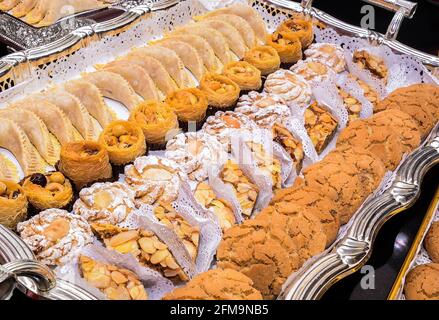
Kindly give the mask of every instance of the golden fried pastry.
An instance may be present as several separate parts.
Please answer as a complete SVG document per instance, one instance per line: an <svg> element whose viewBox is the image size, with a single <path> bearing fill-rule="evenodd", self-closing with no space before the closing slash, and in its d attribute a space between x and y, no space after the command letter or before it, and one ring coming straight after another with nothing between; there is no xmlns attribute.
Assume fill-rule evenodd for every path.
<svg viewBox="0 0 439 320"><path fill-rule="evenodd" d="M339 86L337 86L337 89L339 94L342 99L348 113L349 118L349 122L360 118L360 114L362 110L362 103L353 96L344 90Z"/></svg>
<svg viewBox="0 0 439 320"><path fill-rule="evenodd" d="M73 198L73 192L71 182L60 172L52 172L47 174L36 173L24 179L22 186L23 190L32 206L39 210L44 210L52 208L56 208L60 209L65 208L70 204Z"/></svg>
<svg viewBox="0 0 439 320"><path fill-rule="evenodd" d="M266 43L277 51L278 54L282 63L294 63L302 59L302 46L299 38L295 35L282 31L277 31L272 34L267 36Z"/></svg>
<svg viewBox="0 0 439 320"><path fill-rule="evenodd" d="M145 154L147 149L144 135L140 126L133 122L120 120L112 122L106 126L99 137L99 141L106 149L108 151L110 162L116 165L123 165L133 161L136 158Z"/></svg>
<svg viewBox="0 0 439 320"><path fill-rule="evenodd" d="M286 20L278 27L278 31L286 33L290 36L294 36L298 37L301 43L302 48L305 49L309 47L313 41L314 37L312 21L307 19L304 19L299 17L296 17Z"/></svg>
<svg viewBox="0 0 439 320"><path fill-rule="evenodd" d="M241 90L258 90L262 86L261 73L258 69L249 63L245 61L234 61L224 66L223 70L223 74L233 81L239 86Z"/></svg>
<svg viewBox="0 0 439 320"><path fill-rule="evenodd" d="M357 64L360 68L368 70L372 75L378 79L384 81L382 82L387 83L388 69L383 59L364 50L356 50L353 54L353 62Z"/></svg>
<svg viewBox="0 0 439 320"><path fill-rule="evenodd" d="M331 71L329 67L325 64L321 62L310 59L305 60L301 61L291 67L290 70L296 74L301 76L307 81L316 82L320 82L329 78Z"/></svg>
<svg viewBox="0 0 439 320"><path fill-rule="evenodd" d="M317 61L326 65L335 72L338 73L345 71L346 67L346 62L344 56L343 49L336 45L328 43L314 43L307 48L304 53L307 58L312 60Z"/></svg>
<svg viewBox="0 0 439 320"><path fill-rule="evenodd" d="M281 61L278 53L276 49L271 46L266 45L264 46L258 46L251 49L246 52L243 59L261 71L261 75L267 75L274 72L279 69Z"/></svg>
<svg viewBox="0 0 439 320"><path fill-rule="evenodd" d="M61 149L60 160L57 166L60 171L73 182L77 189L80 189L88 184L96 181L108 179L112 177L112 168L109 161L108 153L103 145L97 142L91 141L78 141L64 144Z"/></svg>
<svg viewBox="0 0 439 320"><path fill-rule="evenodd" d="M90 227L85 219L75 214L72 214L64 210L56 209L49 209L44 211L26 221L18 224L17 230L23 240L34 252L38 260L48 265L61 265L71 262L81 249L93 241L93 235Z"/></svg>
<svg viewBox="0 0 439 320"><path fill-rule="evenodd" d="M153 101L146 101L139 104L130 114L129 120L138 124L142 129L147 143L156 146L161 146L174 135L179 132L179 127L177 115L167 103L160 103Z"/></svg>
<svg viewBox="0 0 439 320"><path fill-rule="evenodd" d="M272 127L273 141L281 145L290 156L292 160L295 170L298 174L300 172L302 167L304 156L303 144L300 140L293 136L293 134L283 126L277 123Z"/></svg>
<svg viewBox="0 0 439 320"><path fill-rule="evenodd" d="M172 94L168 95L165 101L176 114L179 120L184 122L188 122L192 121L199 122L205 118L208 105L208 100L206 94L198 88L187 88L174 91Z"/></svg>
<svg viewBox="0 0 439 320"><path fill-rule="evenodd" d="M18 223L24 219L27 213L28 205L28 201L23 189L17 184L10 181L2 180L0 182L0 224L12 229L14 229Z"/></svg>
<svg viewBox="0 0 439 320"><path fill-rule="evenodd" d="M410 271L406 277L405 281L404 290L405 296L407 300L439 300L439 263L429 263L427 264L419 265L414 268Z"/></svg>
<svg viewBox="0 0 439 320"><path fill-rule="evenodd" d="M220 108L227 108L233 106L239 97L240 89L239 85L227 77L223 75L212 73L205 74L200 82L199 88L205 93L208 99L210 106Z"/></svg>
<svg viewBox="0 0 439 320"><path fill-rule="evenodd" d="M267 177L271 178L272 182L272 186L273 190L280 189L282 184L281 169L280 161L277 159L265 149L264 145L259 143L253 142L246 142L247 145L252 153L255 163L260 171Z"/></svg>
<svg viewBox="0 0 439 320"><path fill-rule="evenodd" d="M148 295L142 283L136 274L130 270L113 265L100 262L84 255L80 255L79 260L79 266L82 276L89 284L103 292L108 299L113 300L148 300Z"/></svg>

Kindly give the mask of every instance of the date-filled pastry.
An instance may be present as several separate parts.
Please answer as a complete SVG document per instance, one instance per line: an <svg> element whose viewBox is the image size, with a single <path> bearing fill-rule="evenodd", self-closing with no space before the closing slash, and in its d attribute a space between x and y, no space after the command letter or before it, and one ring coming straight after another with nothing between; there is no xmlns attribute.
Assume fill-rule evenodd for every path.
<svg viewBox="0 0 439 320"><path fill-rule="evenodd" d="M73 194L72 186L69 180L60 172L52 172L46 174L36 173L25 178L22 184L23 190L32 206L39 210L44 210L52 208L65 209L72 202Z"/></svg>
<svg viewBox="0 0 439 320"><path fill-rule="evenodd" d="M330 69L328 66L321 62L310 59L305 60L301 61L291 67L290 70L296 74L301 76L307 81L320 82L327 79L330 75Z"/></svg>
<svg viewBox="0 0 439 320"><path fill-rule="evenodd" d="M48 209L26 221L18 224L17 230L24 241L34 252L38 260L48 265L61 265L70 262L81 249L92 242L93 235L90 226L85 219L79 216L60 209Z"/></svg>
<svg viewBox="0 0 439 320"><path fill-rule="evenodd" d="M129 120L138 124L142 129L147 143L155 147L161 146L174 135L179 132L179 126L177 116L167 103L158 103L154 101L145 101L137 106L130 114Z"/></svg>
<svg viewBox="0 0 439 320"><path fill-rule="evenodd" d="M212 73L205 74L200 82L199 88L206 94L210 106L218 108L227 108L233 106L239 97L240 89L239 85L230 79L226 76L218 74Z"/></svg>
<svg viewBox="0 0 439 320"><path fill-rule="evenodd" d="M336 45L328 43L314 43L307 48L304 53L307 58L312 60L317 61L326 65L335 72L338 73L345 71L346 67L346 62L344 58L344 54L342 48Z"/></svg>
<svg viewBox="0 0 439 320"><path fill-rule="evenodd" d="M356 50L353 54L353 62L357 64L360 68L368 70L372 75L385 83L387 82L388 68L385 63L383 59L364 50Z"/></svg>
<svg viewBox="0 0 439 320"><path fill-rule="evenodd" d="M106 149L108 153L110 162L116 165L123 165L131 162L136 158L145 154L147 149L144 135L142 129L136 123L128 121L118 120L112 122L106 126L99 137L99 141Z"/></svg>
<svg viewBox="0 0 439 320"><path fill-rule="evenodd" d="M303 50L309 47L313 41L314 37L312 21L302 18L296 17L284 21L278 28L278 31L289 35L290 36L294 36L298 37L301 43Z"/></svg>
<svg viewBox="0 0 439 320"><path fill-rule="evenodd" d="M134 200L135 193L129 186L124 183L118 182L111 183L107 182L105 183L94 183L91 187L82 189L79 194L79 198L75 203L73 207L73 211L84 218L90 223L103 223L116 224L124 222L135 209Z"/></svg>
<svg viewBox="0 0 439 320"><path fill-rule="evenodd" d="M282 31L277 31L272 34L267 36L267 40L266 41L267 45L271 46L277 51L279 56L282 63L294 63L302 59L302 46L299 38L295 35Z"/></svg>
<svg viewBox="0 0 439 320"><path fill-rule="evenodd" d="M26 196L22 188L17 184L11 181L1 180L0 183L0 224L12 229L14 229L18 223L24 219L27 213L28 205L28 201Z"/></svg>
<svg viewBox="0 0 439 320"><path fill-rule="evenodd" d="M226 76L237 84L238 84L241 90L258 90L262 86L261 73L256 67L245 61L234 61L224 66L223 73Z"/></svg>
<svg viewBox="0 0 439 320"><path fill-rule="evenodd" d="M77 189L79 189L90 183L101 180L105 180L112 177L112 168L109 161L108 153L103 145L97 142L91 141L79 141L70 143L64 144L61 149L60 161L58 163L58 169L74 183Z"/></svg>
<svg viewBox="0 0 439 320"><path fill-rule="evenodd" d="M267 75L274 72L279 69L281 61L278 53L276 49L271 46L265 45L267 46L258 46L253 48L246 52L243 59L247 62L251 64L261 71L261 75Z"/></svg>
<svg viewBox="0 0 439 320"><path fill-rule="evenodd" d="M206 94L198 88L188 88L175 91L172 94L168 95L165 101L176 114L177 114L178 120L186 123L191 122L195 122L199 123L205 118L208 105L208 100Z"/></svg>
<svg viewBox="0 0 439 320"><path fill-rule="evenodd" d="M79 260L79 266L82 277L91 285L97 288L104 293L107 298L111 300L148 300L148 295L142 283L136 274L130 270L113 265L101 262L84 255L80 255Z"/></svg>

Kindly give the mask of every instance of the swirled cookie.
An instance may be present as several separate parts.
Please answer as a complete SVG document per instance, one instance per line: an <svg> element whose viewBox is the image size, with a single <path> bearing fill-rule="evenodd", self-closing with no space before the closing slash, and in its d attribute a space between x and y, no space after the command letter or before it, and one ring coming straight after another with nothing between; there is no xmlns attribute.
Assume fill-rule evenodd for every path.
<svg viewBox="0 0 439 320"><path fill-rule="evenodd" d="M439 263L439 221L435 221L431 226L428 232L424 241L424 245L432 261L436 263Z"/></svg>
<svg viewBox="0 0 439 320"><path fill-rule="evenodd" d="M410 271L406 278L404 289L405 297L409 300L439 300L439 264L435 263L428 263L430 264L419 265Z"/></svg>

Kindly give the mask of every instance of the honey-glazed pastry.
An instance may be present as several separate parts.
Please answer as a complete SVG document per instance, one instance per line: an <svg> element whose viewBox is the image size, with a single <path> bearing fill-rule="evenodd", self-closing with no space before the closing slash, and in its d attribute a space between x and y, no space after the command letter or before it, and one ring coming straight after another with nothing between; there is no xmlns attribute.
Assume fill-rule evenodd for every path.
<svg viewBox="0 0 439 320"><path fill-rule="evenodd" d="M299 17L295 17L286 20L279 26L277 30L284 33L298 37L301 43L303 50L309 47L313 41L314 37L313 29L313 25L311 20Z"/></svg>
<svg viewBox="0 0 439 320"><path fill-rule="evenodd" d="M348 122L355 120L360 118L360 114L362 110L362 103L357 99L353 96L344 90L339 86L337 86L338 93L342 99L348 113L349 120Z"/></svg>
<svg viewBox="0 0 439 320"><path fill-rule="evenodd" d="M173 278L185 281L189 279L178 263L166 244L152 231L140 229L131 230L108 224L93 224L92 227L102 240L107 248L118 252L122 254L126 254L131 253L141 264L159 272L168 278Z"/></svg>
<svg viewBox="0 0 439 320"><path fill-rule="evenodd" d="M198 132L193 132L183 133L178 135L167 143L165 157L174 161L181 166L188 176L190 180L199 181L203 181L208 178L209 168L224 162L227 158L227 151L225 146L219 142L216 138L202 131Z"/></svg>
<svg viewBox="0 0 439 320"><path fill-rule="evenodd" d="M328 66L321 62L310 59L305 60L301 61L294 65L290 69L291 71L303 77L306 81L315 82L321 82L329 78L331 74L331 70Z"/></svg>
<svg viewBox="0 0 439 320"><path fill-rule="evenodd" d="M237 164L231 160L228 160L222 169L219 175L220 179L227 185L231 187L239 203L244 217L249 218L253 211L259 192L259 188L248 179L244 174Z"/></svg>
<svg viewBox="0 0 439 320"><path fill-rule="evenodd" d="M436 221L431 224L424 241L424 245L427 252L432 261L436 263L439 263L439 221Z"/></svg>
<svg viewBox="0 0 439 320"><path fill-rule="evenodd" d="M90 223L101 223L116 224L124 222L135 209L134 200L135 193L129 186L124 183L118 182L96 183L90 187L82 189L79 194L79 198L75 203L73 207L73 212L83 217Z"/></svg>
<svg viewBox="0 0 439 320"><path fill-rule="evenodd" d="M312 92L310 84L302 77L288 70L281 69L269 75L266 80L264 86L264 91L279 97L285 101L290 108L296 108L294 107L303 108L310 104Z"/></svg>
<svg viewBox="0 0 439 320"><path fill-rule="evenodd" d="M383 59L377 56L372 54L365 50L356 50L353 54L353 62L355 63L362 69L368 70L372 75L378 79L383 81L385 83L387 82L388 72L388 68L385 63Z"/></svg>
<svg viewBox="0 0 439 320"><path fill-rule="evenodd" d="M279 56L281 63L294 63L302 59L302 46L299 38L295 35L282 31L277 31L272 34L267 36L266 44L274 48L277 52Z"/></svg>
<svg viewBox="0 0 439 320"><path fill-rule="evenodd" d="M56 209L50 209L43 211L26 221L18 224L17 229L20 236L24 241L33 251L38 260L48 265L61 265L71 262L81 249L93 241L93 235L90 226L84 218L75 214L72 214L64 210Z"/></svg>
<svg viewBox="0 0 439 320"><path fill-rule="evenodd" d="M23 190L32 206L38 210L44 210L52 208L66 209L73 200L73 192L71 182L60 172L52 172L46 174L36 173L30 176L26 177L22 183Z"/></svg>
<svg viewBox="0 0 439 320"><path fill-rule="evenodd" d="M406 277L405 282L404 289L404 293L407 300L439 300L439 263L428 263L426 264L418 265L411 270Z"/></svg>
<svg viewBox="0 0 439 320"><path fill-rule="evenodd" d="M239 85L227 77L223 75L212 73L205 74L200 82L199 88L206 94L210 106L218 108L227 108L233 106L239 97L240 89Z"/></svg>
<svg viewBox="0 0 439 320"><path fill-rule="evenodd" d="M92 286L99 289L109 300L148 300L148 295L142 283L134 272L127 269L118 267L118 266L101 262L84 255L80 255L78 263L82 277Z"/></svg>
<svg viewBox="0 0 439 320"><path fill-rule="evenodd" d="M163 146L171 137L179 132L179 125L177 115L167 103L160 103L153 101L146 101L139 104L130 114L129 120L138 124L142 129L147 143L152 146L159 147Z"/></svg>
<svg viewBox="0 0 439 320"><path fill-rule="evenodd" d="M156 157L156 156L139 157L135 160L133 165L129 165L125 167L125 176L126 182L136 191L135 199L136 205L147 204L151 205L160 201L171 202L177 199L179 190L181 185L181 179L185 179L186 176L179 165L170 159Z"/></svg>
<svg viewBox="0 0 439 320"><path fill-rule="evenodd" d="M4 180L0 180L0 224L12 229L14 229L19 222L23 220L26 216L28 208L28 201L26 196L22 188L17 184L13 182Z"/></svg>
<svg viewBox="0 0 439 320"><path fill-rule="evenodd" d="M358 78L352 74L349 74L348 77L356 81L363 91L364 97L374 106L376 106L378 102L379 104L380 99L377 92L370 86L366 83Z"/></svg>
<svg viewBox="0 0 439 320"><path fill-rule="evenodd" d="M272 128L273 141L281 145L289 155L291 157L293 166L294 166L296 172L299 173L302 167L304 156L303 144L300 140L293 136L291 132L283 126L275 123Z"/></svg>
<svg viewBox="0 0 439 320"><path fill-rule="evenodd" d="M62 145L60 157L60 160L57 165L60 172L61 172L73 182L77 189L79 189L93 182L108 179L112 177L112 168L109 161L108 153L103 145L97 142L91 141L78 141Z"/></svg>
<svg viewBox="0 0 439 320"><path fill-rule="evenodd" d="M316 101L305 110L304 117L304 125L307 132L318 154L320 154L326 147L334 135L337 130L338 126L338 122L335 118L330 112L319 106L317 102Z"/></svg>
<svg viewBox="0 0 439 320"><path fill-rule="evenodd" d="M206 115L206 111L208 106L208 100L206 94L198 88L188 88L175 91L172 94L168 95L165 101L176 114L179 120L186 123L191 122L199 122L203 121Z"/></svg>
<svg viewBox="0 0 439 320"><path fill-rule="evenodd" d="M222 199L217 197L211 187L205 182L200 182L197 186L194 191L194 196L198 203L215 214L218 219L221 229L224 231L236 224L236 220L234 215L233 210L228 202Z"/></svg>
<svg viewBox="0 0 439 320"><path fill-rule="evenodd" d="M267 75L276 71L280 68L280 63L281 63L279 55L276 49L271 46L266 45L262 46L258 46L251 49L246 52L244 56L243 60L251 64L255 67L261 71L261 75Z"/></svg>
<svg viewBox="0 0 439 320"><path fill-rule="evenodd" d="M116 120L107 125L101 133L98 141L106 148L109 156L110 162L116 165L123 165L132 162L136 158L145 154L147 150L144 134L140 126L133 122L120 120Z"/></svg>
<svg viewBox="0 0 439 320"><path fill-rule="evenodd" d="M346 70L346 62L344 56L343 49L339 46L333 44L327 43L314 43L307 48L304 53L307 58L312 60L317 61L326 65L335 72L338 73L342 72Z"/></svg>
<svg viewBox="0 0 439 320"><path fill-rule="evenodd" d="M256 67L245 61L234 61L224 66L223 70L223 74L233 81L239 86L241 90L258 90L262 86L261 73Z"/></svg>
<svg viewBox="0 0 439 320"><path fill-rule="evenodd" d="M175 289L164 296L163 300L262 300L262 296L260 292L253 287L253 281L243 274L231 269L213 269L198 275L183 286Z"/></svg>

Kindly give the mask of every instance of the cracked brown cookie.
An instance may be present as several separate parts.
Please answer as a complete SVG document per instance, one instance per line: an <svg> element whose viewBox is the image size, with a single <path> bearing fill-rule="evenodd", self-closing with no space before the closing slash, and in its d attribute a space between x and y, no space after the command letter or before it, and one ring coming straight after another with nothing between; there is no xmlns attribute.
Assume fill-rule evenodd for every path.
<svg viewBox="0 0 439 320"><path fill-rule="evenodd" d="M200 274L195 277L185 285L176 289L164 296L163 300L262 300L262 296L260 292L253 287L253 281L243 274L231 269L214 269Z"/></svg>
<svg viewBox="0 0 439 320"><path fill-rule="evenodd" d="M439 221L435 221L431 226L428 232L424 241L424 245L429 256L433 262L438 263L439 263Z"/></svg>
<svg viewBox="0 0 439 320"><path fill-rule="evenodd" d="M276 192L272 200L271 204L274 205L278 203L284 203L287 205L292 205L296 204L303 207L304 211L312 214L320 221L323 231L326 236L326 247L332 244L336 238L340 227L340 219L335 202L328 197L314 189L313 188L304 186L305 187L292 187L283 189Z"/></svg>
<svg viewBox="0 0 439 320"><path fill-rule="evenodd" d="M439 87L431 84L417 84L401 88L394 91L374 107L374 112L379 112L390 109L396 109L405 112L414 118L421 130L422 136L425 136L435 124L439 116Z"/></svg>
<svg viewBox="0 0 439 320"><path fill-rule="evenodd" d="M223 268L230 268L241 272L252 279L255 288L259 290L265 299L275 299L280 292L282 286L291 273L299 268L299 259L296 246L294 242L284 230L285 226L279 220L274 220L270 222L259 219L257 220L247 220L242 224L229 229L223 234L223 239L218 248L217 253L218 267Z"/></svg>
<svg viewBox="0 0 439 320"><path fill-rule="evenodd" d="M410 271L406 278L404 289L405 296L407 300L439 300L439 264L435 263L428 263L430 264L419 265Z"/></svg>

